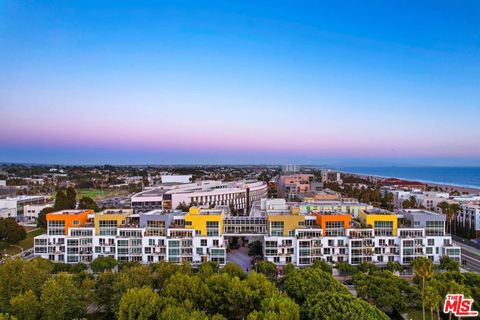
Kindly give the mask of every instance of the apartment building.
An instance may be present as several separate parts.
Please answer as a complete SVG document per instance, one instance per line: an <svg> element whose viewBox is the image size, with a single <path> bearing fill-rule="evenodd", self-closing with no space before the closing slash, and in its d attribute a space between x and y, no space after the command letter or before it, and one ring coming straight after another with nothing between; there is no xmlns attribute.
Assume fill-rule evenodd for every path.
<svg viewBox="0 0 480 320"><path fill-rule="evenodd" d="M464 202L460 204L460 208L457 217L457 221L466 226L473 226L476 233L476 238L480 238L480 201L473 201L469 202Z"/></svg>
<svg viewBox="0 0 480 320"><path fill-rule="evenodd" d="M189 213L175 212L167 212L160 210L156 210L140 214L132 214L132 210L116 209L95 213L91 210L67 210L47 214L47 234L34 238L34 253L44 258L55 262L74 263L88 263L98 257L110 256L121 262L131 262L152 263L162 261L169 261L179 263L185 261L195 264L207 261L214 261L222 265L226 262L226 253L223 237L223 224L224 214L222 209L208 209L192 208Z"/></svg>
<svg viewBox="0 0 480 320"><path fill-rule="evenodd" d="M314 179L314 174L293 174L289 175L283 175L279 177L277 184L277 197L292 200L299 194L308 194L311 190L311 184Z"/></svg>
<svg viewBox="0 0 480 320"><path fill-rule="evenodd" d="M249 216L232 216L220 208L192 207L188 212L157 210L136 214L129 210L106 210L96 214L89 210L69 210L47 214L47 234L35 238L35 254L53 261L71 263L87 263L98 257L110 256L122 262L137 261L143 263L153 263L161 261L181 262L186 261L195 264L208 261L215 261L222 265L226 263L226 245L230 237L254 237L262 240L265 259L280 266L291 263L297 266L307 266L320 259L330 263L345 262L355 265L366 262L384 265L390 262L398 262L407 267L416 257L427 256L435 263L439 263L441 256L446 255L460 262L460 248L452 245L451 237L445 233L445 216L431 211L416 209L402 211L398 214L377 208L360 209L356 218L351 212L308 210L305 204L286 203L285 199L263 199L255 203Z"/></svg>
<svg viewBox="0 0 480 320"><path fill-rule="evenodd" d="M353 217L350 213L329 212L317 213L310 211L298 211L299 207L290 207L290 213L286 207L279 209L280 205L270 206L267 200L265 205L268 224L268 233L265 237L264 255L267 260L280 265L292 262L298 266L306 266L319 259L332 263L344 261L354 265L364 262L369 262L382 265L391 262L398 262L407 267L413 259L425 255L435 263L439 263L441 256L447 255L456 261L460 261L460 248L452 245L451 237L445 233L445 216L431 211L423 210L409 210L402 212L401 218L407 221L406 225L399 225L399 216L394 213L379 209L361 210L354 222Z"/></svg>

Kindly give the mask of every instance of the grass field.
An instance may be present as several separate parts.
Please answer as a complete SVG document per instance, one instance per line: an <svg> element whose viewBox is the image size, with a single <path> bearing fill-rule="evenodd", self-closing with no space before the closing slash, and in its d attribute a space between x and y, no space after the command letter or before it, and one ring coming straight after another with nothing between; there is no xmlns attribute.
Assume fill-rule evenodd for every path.
<svg viewBox="0 0 480 320"><path fill-rule="evenodd" d="M19 246L23 248L24 250L32 248L33 246L34 237L45 233L47 231L44 229L37 229L33 231L27 233L27 235L26 239L23 240L16 244Z"/></svg>
<svg viewBox="0 0 480 320"><path fill-rule="evenodd" d="M2 253L5 253L9 255L14 255L20 253L22 250L18 247L22 247L24 251L33 247L34 237L35 237L41 234L45 233L45 229L38 229L27 233L27 237L16 244L16 246L9 246L5 248L0 245L0 247L2 247Z"/></svg>
<svg viewBox="0 0 480 320"><path fill-rule="evenodd" d="M80 189L75 191L77 191L77 199L80 199L85 196L88 197L92 198L94 200L99 200L101 199L110 197L127 195L129 191L125 190L121 190L117 189L112 190L108 189L109 190L95 189ZM56 192L52 193L52 198L55 198Z"/></svg>

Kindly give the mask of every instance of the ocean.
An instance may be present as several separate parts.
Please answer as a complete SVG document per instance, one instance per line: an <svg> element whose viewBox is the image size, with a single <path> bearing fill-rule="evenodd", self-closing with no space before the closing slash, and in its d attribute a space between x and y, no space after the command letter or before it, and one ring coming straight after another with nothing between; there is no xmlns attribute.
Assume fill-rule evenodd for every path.
<svg viewBox="0 0 480 320"><path fill-rule="evenodd" d="M418 181L452 185L466 187L476 187L480 188L480 167L343 167L336 169L345 172L361 174L384 177L392 177Z"/></svg>

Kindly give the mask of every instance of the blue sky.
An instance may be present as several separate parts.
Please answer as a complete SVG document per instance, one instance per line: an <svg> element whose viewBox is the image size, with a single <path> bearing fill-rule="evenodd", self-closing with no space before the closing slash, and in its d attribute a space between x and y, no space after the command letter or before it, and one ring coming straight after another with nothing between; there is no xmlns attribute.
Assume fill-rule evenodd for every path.
<svg viewBox="0 0 480 320"><path fill-rule="evenodd" d="M480 1L397 1L290 2L282 1L141 1L1 1L0 9L0 161L67 163L285 163L388 165L480 165Z"/></svg>

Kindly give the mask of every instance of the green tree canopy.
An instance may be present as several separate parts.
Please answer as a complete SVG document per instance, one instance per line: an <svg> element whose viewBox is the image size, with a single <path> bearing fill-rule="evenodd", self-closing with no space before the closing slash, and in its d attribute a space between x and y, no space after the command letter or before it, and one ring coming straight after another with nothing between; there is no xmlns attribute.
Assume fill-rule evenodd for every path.
<svg viewBox="0 0 480 320"><path fill-rule="evenodd" d="M75 285L70 275L64 273L60 273L54 277L50 278L43 284L40 302L42 317L46 319L57 320L77 318L83 316L85 312L85 301L82 300L82 296L80 290Z"/></svg>
<svg viewBox="0 0 480 320"><path fill-rule="evenodd" d="M418 293L416 291L406 280L399 277L388 271L383 271L372 274L357 273L353 278L358 297L368 302L372 303L388 314L393 314L396 312L404 312L409 306L413 305L418 297Z"/></svg>
<svg viewBox="0 0 480 320"><path fill-rule="evenodd" d="M346 287L341 284L329 274L318 268L307 268L303 269L297 269L285 276L285 290L291 298L293 298L298 304L302 304L306 300L308 296L315 293L328 291L348 294L349 293Z"/></svg>
<svg viewBox="0 0 480 320"><path fill-rule="evenodd" d="M118 319L121 320L150 320L157 319L160 312L160 296L147 286L142 288L137 288L129 289L121 298L119 306Z"/></svg>
<svg viewBox="0 0 480 320"><path fill-rule="evenodd" d="M107 256L109 257L98 257L91 262L90 266L93 272L97 273L102 272L109 270L111 270L117 265L117 261L112 257Z"/></svg>
<svg viewBox="0 0 480 320"><path fill-rule="evenodd" d="M94 212L99 212L100 210L100 209L96 203L92 198L84 196L79 201L78 205L78 209L85 209L94 210Z"/></svg>
<svg viewBox="0 0 480 320"><path fill-rule="evenodd" d="M21 226L12 218L0 218L0 241L4 241L8 244L15 244L20 241L26 238L26 233L25 228Z"/></svg>
<svg viewBox="0 0 480 320"><path fill-rule="evenodd" d="M12 307L13 313L18 319L23 320L33 320L38 319L39 315L40 307L37 297L32 290L29 290L24 293L18 295L10 300L10 303Z"/></svg>
<svg viewBox="0 0 480 320"><path fill-rule="evenodd" d="M302 313L305 315L305 319L318 320L328 319L331 320L342 320L346 319L353 320L387 320L390 318L377 308L362 300L353 296L349 293L345 293L325 291L310 295L302 309Z"/></svg>

